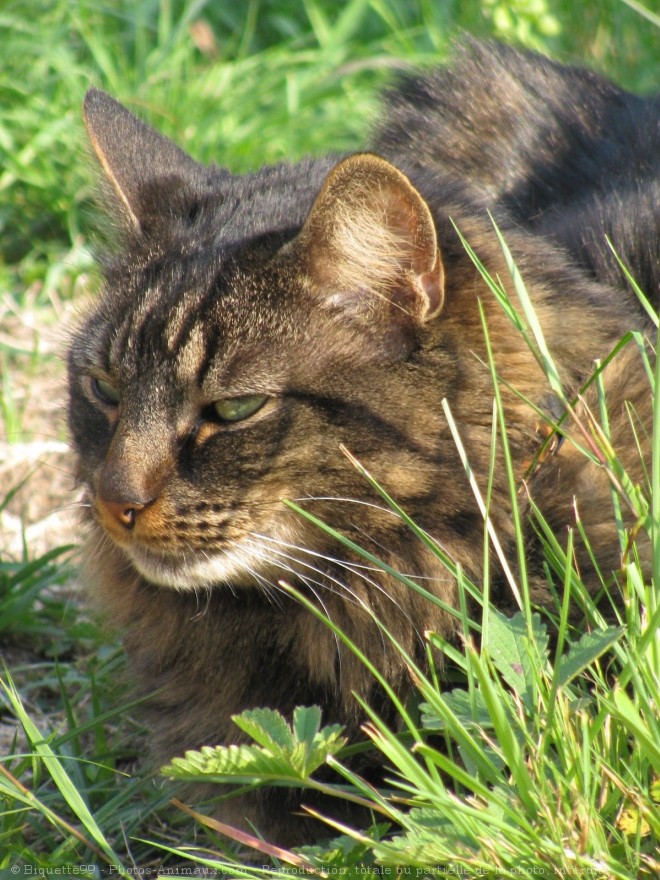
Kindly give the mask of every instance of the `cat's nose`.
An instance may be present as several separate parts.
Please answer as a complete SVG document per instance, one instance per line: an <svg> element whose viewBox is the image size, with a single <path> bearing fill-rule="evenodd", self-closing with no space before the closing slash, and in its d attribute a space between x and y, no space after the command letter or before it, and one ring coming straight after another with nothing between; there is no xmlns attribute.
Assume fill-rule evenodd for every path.
<svg viewBox="0 0 660 880"><path fill-rule="evenodd" d="M102 500L101 503L108 513L121 525L125 528L130 530L134 527L137 513L147 505L137 502L117 501L110 501Z"/></svg>

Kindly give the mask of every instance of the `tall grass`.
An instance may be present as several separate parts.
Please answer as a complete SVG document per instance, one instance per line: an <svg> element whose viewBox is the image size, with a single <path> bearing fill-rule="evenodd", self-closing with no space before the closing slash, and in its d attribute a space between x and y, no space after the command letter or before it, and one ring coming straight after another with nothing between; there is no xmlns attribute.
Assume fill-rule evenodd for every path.
<svg viewBox="0 0 660 880"><path fill-rule="evenodd" d="M660 776L658 600L631 556L621 580L627 605L617 627L606 625L592 607L590 637L572 631L566 617L571 596L586 601L571 560L571 537L561 546L538 518L557 592L558 646L550 651L546 623L523 601L519 616L508 622L485 604L479 620L469 622L463 602L465 653L430 634L429 645L449 657L458 685L443 691L432 673L413 668L422 707L401 707L405 737L388 729L366 706L365 740L393 769L383 791L375 791L345 766L337 732L319 729L311 712L279 752L281 781L318 788L313 767L320 759L337 769L337 792L371 803L375 824L370 829L327 828L345 837L331 846L287 853L253 835L233 840L200 814L196 821L170 803L170 787L133 769L140 747L139 706L128 706L121 687L123 659L119 645L105 645L70 595L71 561L63 548L39 557L26 545L22 559L0 562L0 640L10 667L3 676L5 754L0 756L0 869L89 867L88 876L192 861L225 871L227 876L291 876L291 871L361 877L369 869L433 877L439 865L479 876L512 877L525 873L609 878L653 876L660 825L658 782ZM620 0L578 7L568 0L468 0L462 4L406 0L294 0L114 2L23 0L0 7L0 297L18 311L36 303L41 321L52 321L53 307L95 287L90 243L99 224L94 205L95 175L88 160L79 106L90 83L110 90L201 159L244 170L266 162L359 147L376 109L375 91L397 65L442 61L457 30L513 39L565 59L580 59L643 91L657 85L658 30ZM39 364L40 355L12 344L4 326L0 347L4 429L18 432L23 415L13 398L11 374ZM229 767L222 750L175 764L171 776L209 770L229 781L250 778L250 766ZM272 716L246 721L255 736L252 760L272 762ZM269 869L239 867L235 855L252 849ZM649 502L657 525L660 467L654 467ZM480 593L456 572L465 592ZM481 651L472 636L482 630ZM20 721L12 740L11 718Z"/></svg>

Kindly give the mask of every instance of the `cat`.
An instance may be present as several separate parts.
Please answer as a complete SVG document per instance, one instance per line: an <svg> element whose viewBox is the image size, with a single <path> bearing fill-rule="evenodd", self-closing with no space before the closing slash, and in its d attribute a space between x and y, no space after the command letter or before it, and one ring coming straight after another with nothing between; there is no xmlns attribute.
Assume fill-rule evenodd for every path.
<svg viewBox="0 0 660 880"><path fill-rule="evenodd" d="M411 687L406 663L374 622L377 617L413 659L424 664L426 630L451 638L458 632L456 579L425 542L417 540L346 457L347 448L475 584L484 578L484 523L443 410L445 400L458 427L476 481L485 494L491 468L493 393L480 310L485 314L506 413L508 440L524 519L532 497L560 538L578 515L607 576L621 566L607 474L570 441L580 431L574 417L564 425L568 438L530 474L546 433L538 430L539 410L557 419L546 379L536 359L480 277L458 236L458 228L494 278L511 277L487 211L494 214L526 284L569 399L629 329L650 330L650 324L601 242L609 231L622 259L641 271L649 297L658 302L658 209L636 212L634 202L658 186L658 101L631 96L596 75L502 46L469 42L457 54L456 66L402 78L385 97L385 115L365 153L307 159L238 176L216 166L204 167L109 96L91 88L83 105L87 129L106 181L110 220L119 227L118 240L101 257L105 289L72 338L69 353L69 425L87 512L85 581L99 606L121 632L144 706L153 758L158 762L202 745L241 741L231 715L265 705L290 716L295 705L321 705L325 723L340 722L354 738L363 719L355 692L388 718L389 703L362 663L315 617L278 585L284 581L306 594L368 657L400 696ZM651 397L637 353L628 345L604 373L613 442L635 480L643 477L624 403L631 400L644 424L650 425ZM299 796L277 790L225 802L221 816L283 842L300 839ZM515 541L510 493L500 449L492 476L490 516L505 555L514 565ZM340 543L286 505L289 498L434 595L435 603ZM552 602L541 553L529 529L529 564L534 602ZM503 609L515 608L510 585L493 554L490 596ZM584 545L575 551L585 581L597 592L601 580ZM635 132L607 122L627 118ZM581 415L595 403L587 392Z"/></svg>

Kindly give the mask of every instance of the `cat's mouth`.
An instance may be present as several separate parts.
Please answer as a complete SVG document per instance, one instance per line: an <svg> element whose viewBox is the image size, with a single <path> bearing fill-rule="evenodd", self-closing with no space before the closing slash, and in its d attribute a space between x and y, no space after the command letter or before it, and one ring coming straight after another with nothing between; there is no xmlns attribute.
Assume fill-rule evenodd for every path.
<svg viewBox="0 0 660 880"><path fill-rule="evenodd" d="M179 554L161 553L137 544L121 548L139 574L152 584L182 591L225 585L234 587L251 586L257 582L257 568L263 568L263 559L261 554L257 555L251 541L242 546L240 542L230 550L222 551L187 552Z"/></svg>
<svg viewBox="0 0 660 880"><path fill-rule="evenodd" d="M156 549L138 541L115 543L137 572L151 584L181 591L219 587L239 588L269 585L274 587L283 576L288 577L296 573L295 557L290 552L304 552L300 544L301 537L294 525L285 522L271 523L271 534L251 533L232 540L231 546L224 549L210 546L193 550L188 548L180 551Z"/></svg>
<svg viewBox="0 0 660 880"><path fill-rule="evenodd" d="M177 541L168 530L166 515L154 505L129 520L130 510L117 513L113 506L96 499L92 505L97 523L143 578L152 584L183 591L229 584L233 587L250 586L267 576L267 564L257 538L248 535L234 537L229 545L216 539L216 543L196 541L192 547L191 542Z"/></svg>
<svg viewBox="0 0 660 880"><path fill-rule="evenodd" d="M97 500L91 504L97 523L139 574L151 584L182 591L223 586L234 588L274 585L285 573L291 573L290 555L284 548L300 549L300 528L282 508L256 531L244 531L234 519L230 532L225 535L216 535L212 541L197 535L194 541L173 535L169 528L166 513L157 508L157 502L130 518L128 507L118 513L112 505Z"/></svg>

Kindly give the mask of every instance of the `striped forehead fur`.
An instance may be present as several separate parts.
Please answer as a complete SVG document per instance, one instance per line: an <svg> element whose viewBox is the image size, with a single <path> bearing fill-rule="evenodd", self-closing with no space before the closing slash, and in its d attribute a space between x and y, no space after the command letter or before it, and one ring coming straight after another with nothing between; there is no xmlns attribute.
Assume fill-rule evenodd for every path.
<svg viewBox="0 0 660 880"><path fill-rule="evenodd" d="M177 377L180 382L193 382L199 376L207 356L207 344L204 329L197 321L191 328L184 341L176 353L175 360L175 369Z"/></svg>
<svg viewBox="0 0 660 880"><path fill-rule="evenodd" d="M138 342L145 332L147 324L156 311L156 304L160 295L160 288L156 285L146 291L141 297L134 299L124 319L115 330L109 349L109 359L111 364L120 364L128 351L135 350Z"/></svg>

